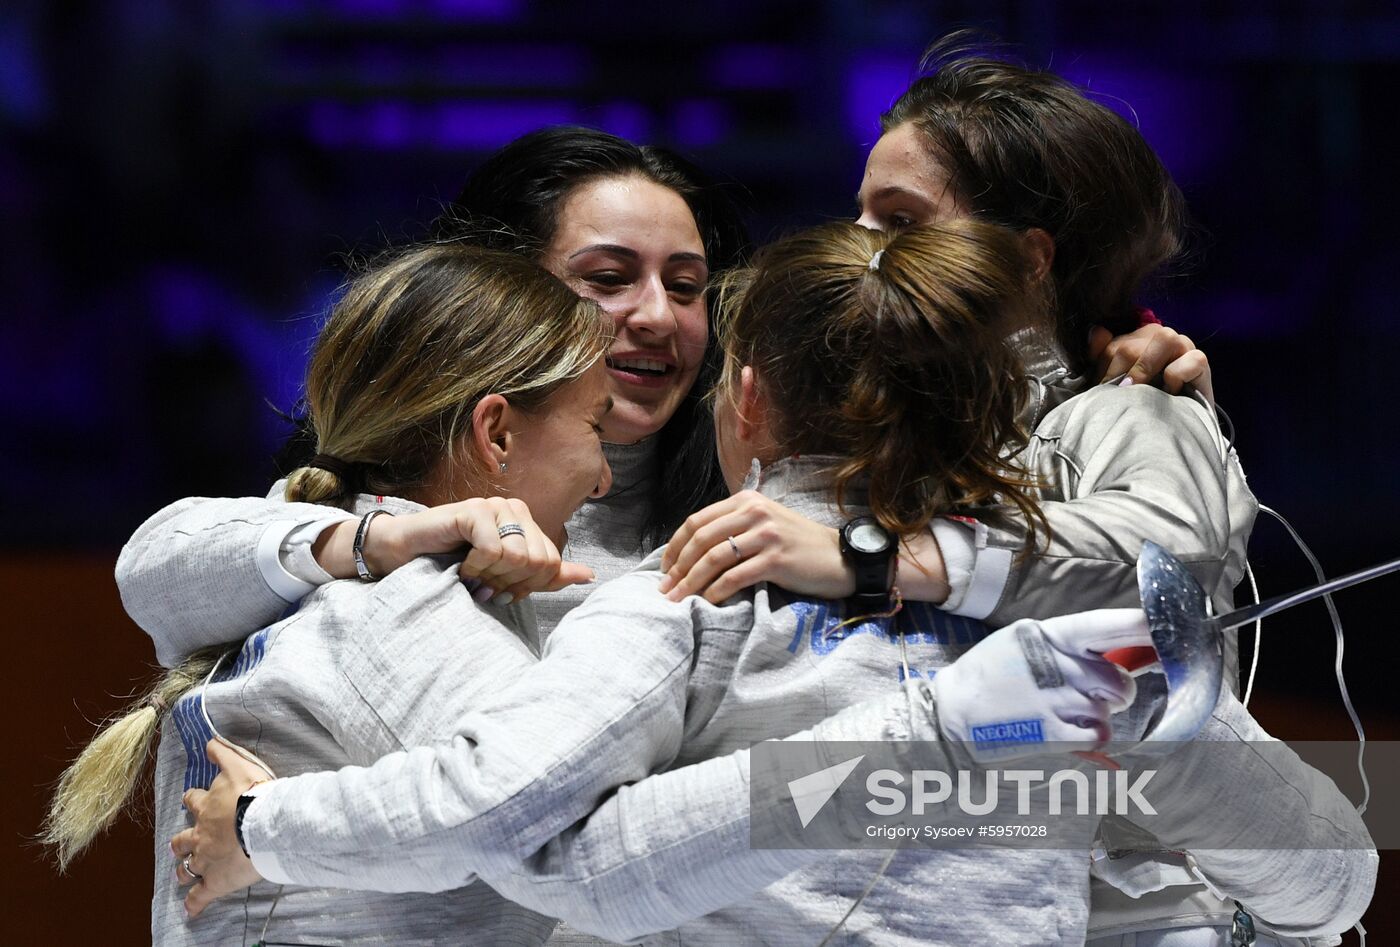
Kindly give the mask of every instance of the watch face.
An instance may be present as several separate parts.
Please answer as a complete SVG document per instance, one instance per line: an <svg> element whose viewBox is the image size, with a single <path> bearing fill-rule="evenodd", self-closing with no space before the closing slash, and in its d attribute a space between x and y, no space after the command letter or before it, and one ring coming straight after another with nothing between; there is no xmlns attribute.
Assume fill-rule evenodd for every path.
<svg viewBox="0 0 1400 947"><path fill-rule="evenodd" d="M887 532L877 524L871 523L859 523L848 531L848 541L852 548L862 553L877 553L885 551L889 546L889 537Z"/></svg>

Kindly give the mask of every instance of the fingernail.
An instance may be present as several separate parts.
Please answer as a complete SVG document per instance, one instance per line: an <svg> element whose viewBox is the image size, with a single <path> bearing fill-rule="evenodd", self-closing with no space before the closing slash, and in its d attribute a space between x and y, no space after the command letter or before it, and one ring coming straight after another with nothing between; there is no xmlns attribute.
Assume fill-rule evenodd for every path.
<svg viewBox="0 0 1400 947"><path fill-rule="evenodd" d="M471 593L473 600L479 603L484 603L490 600L495 593L495 590L485 584L481 584Z"/></svg>
<svg viewBox="0 0 1400 947"><path fill-rule="evenodd" d="M1119 387L1128 387L1136 384L1131 376L1125 376L1118 384Z"/></svg>
<svg viewBox="0 0 1400 947"><path fill-rule="evenodd" d="M494 604L505 606L510 604L515 600L515 596L509 592L504 592L497 596L492 600Z"/></svg>

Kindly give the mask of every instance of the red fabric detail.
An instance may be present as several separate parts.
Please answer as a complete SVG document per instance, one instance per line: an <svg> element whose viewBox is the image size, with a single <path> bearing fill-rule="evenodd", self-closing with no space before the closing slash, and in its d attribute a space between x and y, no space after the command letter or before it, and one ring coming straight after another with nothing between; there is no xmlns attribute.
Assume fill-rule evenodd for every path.
<svg viewBox="0 0 1400 947"><path fill-rule="evenodd" d="M1159 662L1159 658L1155 648L1148 646L1135 646L1108 650L1102 654L1104 660L1117 665L1130 672L1135 671Z"/></svg>

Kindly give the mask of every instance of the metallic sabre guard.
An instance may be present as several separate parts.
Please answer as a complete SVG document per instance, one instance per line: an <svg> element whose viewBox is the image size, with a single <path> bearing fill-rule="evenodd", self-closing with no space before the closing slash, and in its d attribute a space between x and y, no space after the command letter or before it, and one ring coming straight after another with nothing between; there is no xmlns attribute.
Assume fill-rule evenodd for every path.
<svg viewBox="0 0 1400 947"><path fill-rule="evenodd" d="M1169 744L1192 740L1207 722L1216 705L1223 682L1223 637L1217 624L1209 618L1207 598L1202 588L1182 563L1157 544L1146 541L1137 564L1139 591L1151 635L1167 684L1167 705L1144 737L1138 752L1152 752L1152 744L1160 744L1164 753L1176 749Z"/></svg>

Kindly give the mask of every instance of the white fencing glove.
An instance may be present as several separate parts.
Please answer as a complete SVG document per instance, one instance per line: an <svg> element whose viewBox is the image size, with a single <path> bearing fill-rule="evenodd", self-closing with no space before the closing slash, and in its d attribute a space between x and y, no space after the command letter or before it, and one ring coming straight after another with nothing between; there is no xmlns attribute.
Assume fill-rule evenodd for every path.
<svg viewBox="0 0 1400 947"><path fill-rule="evenodd" d="M1109 742L1109 716L1130 706L1136 693L1132 676L1102 658L1103 652L1126 647L1152 646L1146 619L1141 609L1101 609L1041 621L1023 620L992 633L932 678L940 727L946 739L962 741L976 762L989 763L1046 753L1045 742L1057 743L1055 751L1094 751Z"/></svg>

